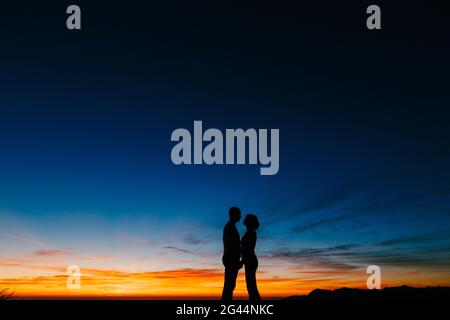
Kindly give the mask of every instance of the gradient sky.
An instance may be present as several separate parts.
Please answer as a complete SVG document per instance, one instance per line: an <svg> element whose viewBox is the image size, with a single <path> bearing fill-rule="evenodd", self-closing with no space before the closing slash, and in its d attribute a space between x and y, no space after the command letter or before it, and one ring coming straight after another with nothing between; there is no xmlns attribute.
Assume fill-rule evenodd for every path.
<svg viewBox="0 0 450 320"><path fill-rule="evenodd" d="M408 0L408 6L383 4L383 30L369 33L365 28L365 3L300 5L260 2L239 7L207 1L171 2L158 6L129 1L125 4L78 2L82 10L82 31L70 33L65 27L65 3L46 5L40 2L28 5L2 5L0 69L0 287L14 287L18 296L86 296L219 297L222 283L221 237L229 206L238 205L244 213L256 213L261 221L258 243L260 291L264 298L306 293L315 288L365 287L367 265L376 264L382 268L382 285L450 285L450 218L449 33L444 28L448 14L436 4L427 7ZM259 176L259 166L174 166L170 159L170 132L181 127L192 130L193 120L203 120L204 128L280 128L280 172L274 176ZM68 292L65 286L65 268L72 263L82 267L82 290ZM245 285L240 277L236 294L245 297Z"/></svg>

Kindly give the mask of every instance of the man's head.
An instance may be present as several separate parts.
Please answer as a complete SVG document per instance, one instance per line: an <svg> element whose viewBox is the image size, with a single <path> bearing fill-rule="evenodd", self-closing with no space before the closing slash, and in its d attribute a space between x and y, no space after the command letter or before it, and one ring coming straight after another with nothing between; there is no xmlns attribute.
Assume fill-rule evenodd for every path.
<svg viewBox="0 0 450 320"><path fill-rule="evenodd" d="M229 210L229 218L231 222L237 223L241 218L241 210L239 208L235 207L231 207Z"/></svg>

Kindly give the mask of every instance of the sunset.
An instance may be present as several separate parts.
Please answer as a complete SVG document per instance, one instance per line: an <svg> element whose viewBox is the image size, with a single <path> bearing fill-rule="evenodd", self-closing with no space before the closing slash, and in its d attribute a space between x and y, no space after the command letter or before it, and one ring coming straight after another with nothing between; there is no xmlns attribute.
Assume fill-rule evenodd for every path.
<svg viewBox="0 0 450 320"><path fill-rule="evenodd" d="M213 251L190 251L196 247L204 247L195 241L181 236L179 243L184 247L166 246L158 248L158 241L140 238L122 233L116 233L116 239L110 241L117 251L126 252L123 256L104 253L92 248L98 255L77 254L75 250L68 248L58 248L39 240L4 234L2 253L14 248L13 258L2 256L0 263L1 274L0 287L13 289L17 299L42 298L85 298L158 299L219 299L223 283L223 268L220 263L220 248L215 255ZM381 253L372 248L360 246L353 248L342 246L300 251L295 258L282 253L260 254L261 271L257 275L260 290L265 299L278 299L294 295L304 295L317 288L326 289L334 289L344 287L365 288L367 278L365 261L370 257L370 249L374 257ZM437 261L434 266L422 262L422 266L411 266L412 251L416 262L426 260L426 251L431 254L429 248L422 250L405 248L401 252L398 248L391 251L397 255L409 255L401 265L393 262L383 270L383 287L406 285L419 287L450 285L450 272L444 267L440 267ZM67 286L70 274L66 267L77 262L80 268L80 288L70 290ZM240 274L234 294L239 299L247 299L244 275ZM406 243L415 239L405 239L396 241ZM131 259L130 252L134 251L136 256ZM210 241L219 243L219 238ZM385 247L379 244L379 250ZM383 254L385 259L392 259Z"/></svg>
<svg viewBox="0 0 450 320"><path fill-rule="evenodd" d="M413 308L422 308L427 317L450 301L450 50L449 11L441 2L407 1L240 1L200 0L128 1L13 1L2 4L0 66L0 315L7 320L22 318L17 312L33 311L33 317L106 318L107 310L123 319L193 319L289 319L334 319L373 316L380 320L399 312L399 320L418 315ZM3 315L3 305L13 310L13 318Z"/></svg>

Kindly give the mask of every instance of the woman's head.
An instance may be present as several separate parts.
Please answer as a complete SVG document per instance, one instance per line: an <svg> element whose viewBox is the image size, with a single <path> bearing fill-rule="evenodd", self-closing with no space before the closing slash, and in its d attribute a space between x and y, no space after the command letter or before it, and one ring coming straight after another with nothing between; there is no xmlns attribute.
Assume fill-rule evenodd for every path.
<svg viewBox="0 0 450 320"><path fill-rule="evenodd" d="M245 218L243 223L248 229L253 230L257 230L259 226L259 221L256 215L252 214L247 214Z"/></svg>

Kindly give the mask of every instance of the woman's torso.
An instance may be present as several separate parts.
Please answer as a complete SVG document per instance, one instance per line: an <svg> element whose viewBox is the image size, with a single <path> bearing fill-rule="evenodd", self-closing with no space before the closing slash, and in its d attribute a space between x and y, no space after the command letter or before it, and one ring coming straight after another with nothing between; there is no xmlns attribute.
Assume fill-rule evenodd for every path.
<svg viewBox="0 0 450 320"><path fill-rule="evenodd" d="M256 232L254 231L247 231L244 235L241 240L242 250L242 256L243 262L247 265L257 265L258 261L255 253L256 239L257 241Z"/></svg>

